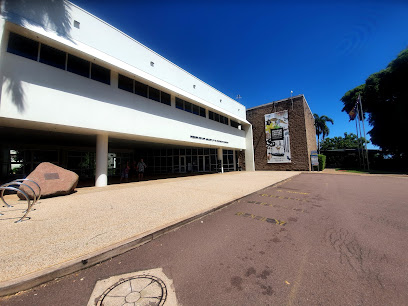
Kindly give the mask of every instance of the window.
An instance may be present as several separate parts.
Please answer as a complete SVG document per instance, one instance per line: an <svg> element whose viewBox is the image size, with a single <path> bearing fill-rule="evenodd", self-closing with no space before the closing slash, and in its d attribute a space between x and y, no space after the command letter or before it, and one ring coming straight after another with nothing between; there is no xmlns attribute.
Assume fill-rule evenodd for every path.
<svg viewBox="0 0 408 306"><path fill-rule="evenodd" d="M168 105L171 105L171 95L164 92L161 92L161 103Z"/></svg>
<svg viewBox="0 0 408 306"><path fill-rule="evenodd" d="M108 69L93 63L92 62L91 73L91 79L110 85L110 70Z"/></svg>
<svg viewBox="0 0 408 306"><path fill-rule="evenodd" d="M192 112L194 113L192 114L199 115L199 106L195 105L191 105L193 106Z"/></svg>
<svg viewBox="0 0 408 306"><path fill-rule="evenodd" d="M89 78L90 68L90 62L70 54L68 54L68 59L67 70L70 72Z"/></svg>
<svg viewBox="0 0 408 306"><path fill-rule="evenodd" d="M65 52L59 50L44 44L41 44L40 57L40 62L57 68L65 70L66 54Z"/></svg>
<svg viewBox="0 0 408 306"><path fill-rule="evenodd" d="M230 120L232 128L233 127L238 128L239 125L238 122L231 120Z"/></svg>
<svg viewBox="0 0 408 306"><path fill-rule="evenodd" d="M149 88L149 98L155 101L160 102L160 90L150 87Z"/></svg>
<svg viewBox="0 0 408 306"><path fill-rule="evenodd" d="M118 88L119 88L126 91L133 93L133 79L127 77L120 74L119 73L118 84Z"/></svg>
<svg viewBox="0 0 408 306"><path fill-rule="evenodd" d="M147 98L148 94L148 86L144 84L137 81L135 81L135 94L142 96Z"/></svg>
<svg viewBox="0 0 408 306"><path fill-rule="evenodd" d="M176 108L179 109L184 110L184 101L178 98L176 98Z"/></svg>
<svg viewBox="0 0 408 306"><path fill-rule="evenodd" d="M10 54L11 53L30 59L37 61L39 43L35 41L30 39L11 32L10 33L7 50Z"/></svg>
<svg viewBox="0 0 408 306"><path fill-rule="evenodd" d="M220 121L219 118L219 114L215 113L214 114L214 120L218 122Z"/></svg>
<svg viewBox="0 0 408 306"><path fill-rule="evenodd" d="M206 117L206 112L204 108L200 107L200 114L199 115L203 117Z"/></svg>
<svg viewBox="0 0 408 306"><path fill-rule="evenodd" d="M215 120L214 117L214 112L210 111L209 112L209 119L214 120Z"/></svg>
<svg viewBox="0 0 408 306"><path fill-rule="evenodd" d="M185 106L184 110L190 113L192 112L192 104L190 102L184 101L184 108Z"/></svg>

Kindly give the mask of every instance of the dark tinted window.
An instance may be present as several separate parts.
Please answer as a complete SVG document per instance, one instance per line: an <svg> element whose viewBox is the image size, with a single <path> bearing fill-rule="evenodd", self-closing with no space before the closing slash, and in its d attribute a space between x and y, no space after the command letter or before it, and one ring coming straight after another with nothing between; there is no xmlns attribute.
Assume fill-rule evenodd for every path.
<svg viewBox="0 0 408 306"><path fill-rule="evenodd" d="M200 107L200 114L199 115L203 117L206 117L206 114L205 109Z"/></svg>
<svg viewBox="0 0 408 306"><path fill-rule="evenodd" d="M110 70L108 69L93 63L92 62L91 73L91 79L110 85Z"/></svg>
<svg viewBox="0 0 408 306"><path fill-rule="evenodd" d="M176 98L176 108L183 110L184 110L184 101L178 98Z"/></svg>
<svg viewBox="0 0 408 306"><path fill-rule="evenodd" d="M214 112L210 111L209 112L209 119L214 120Z"/></svg>
<svg viewBox="0 0 408 306"><path fill-rule="evenodd" d="M59 50L54 48L47 45L42 44L41 46L40 55L40 62L51 66L65 70L66 54L65 52Z"/></svg>
<svg viewBox="0 0 408 306"><path fill-rule="evenodd" d="M239 125L236 121L230 120L232 128L233 127L238 128L238 124Z"/></svg>
<svg viewBox="0 0 408 306"><path fill-rule="evenodd" d="M67 70L73 73L89 78L89 72L90 62L88 61L72 55L68 53L68 57Z"/></svg>
<svg viewBox="0 0 408 306"><path fill-rule="evenodd" d="M133 79L127 77L120 74L119 73L118 84L118 88L119 88L126 91L133 93Z"/></svg>
<svg viewBox="0 0 408 306"><path fill-rule="evenodd" d="M147 97L148 87L148 86L144 84L137 81L135 81L135 94L145 97Z"/></svg>
<svg viewBox="0 0 408 306"><path fill-rule="evenodd" d="M19 35L11 32L10 33L7 51L14 54L28 58L28 59L37 60L39 43L35 41Z"/></svg>
<svg viewBox="0 0 408 306"><path fill-rule="evenodd" d="M192 111L193 113L194 114L199 115L199 106L195 105L192 105L193 107Z"/></svg>
<svg viewBox="0 0 408 306"><path fill-rule="evenodd" d="M219 118L219 114L215 113L214 114L214 120L218 122L220 121Z"/></svg>
<svg viewBox="0 0 408 306"><path fill-rule="evenodd" d="M170 94L164 93L166 92L161 92L161 103L168 105L171 105L171 98Z"/></svg>
<svg viewBox="0 0 408 306"><path fill-rule="evenodd" d="M186 101L184 103L185 111L190 112L191 114L192 110L192 104Z"/></svg>
<svg viewBox="0 0 408 306"><path fill-rule="evenodd" d="M160 90L150 87L149 88L149 98L155 101L161 102L160 101Z"/></svg>

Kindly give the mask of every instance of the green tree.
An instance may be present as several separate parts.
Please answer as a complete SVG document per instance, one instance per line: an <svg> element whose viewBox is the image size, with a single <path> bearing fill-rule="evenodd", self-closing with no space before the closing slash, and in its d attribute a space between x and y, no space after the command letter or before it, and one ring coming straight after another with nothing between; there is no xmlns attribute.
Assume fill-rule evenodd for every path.
<svg viewBox="0 0 408 306"><path fill-rule="evenodd" d="M358 139L356 134L352 133L344 133L344 137L339 136L339 137L330 138L326 138L322 141L321 146L321 150L326 151L324 150L345 149L354 149L358 148L360 142L360 147L365 144L363 143L368 143L370 142L363 137L361 137Z"/></svg>
<svg viewBox="0 0 408 306"><path fill-rule="evenodd" d="M328 135L330 131L326 123L327 122L334 124L333 120L330 118L324 115L320 116L318 114L314 114L315 123L316 133L318 140L318 149L320 154L320 135L323 135L323 141L325 137L328 136Z"/></svg>
<svg viewBox="0 0 408 306"><path fill-rule="evenodd" d="M368 115L368 121L372 128L368 133L370 134L372 143L381 147L383 151L387 152L398 158L408 158L408 142L402 140L401 135L408 135L408 125L405 123L408 112L408 88L407 84L408 76L408 48L399 54L397 58L389 63L386 69L380 71L369 76L365 83L347 92L341 99L344 105L342 111L349 113L355 105L358 94L361 94L362 99L363 109Z"/></svg>

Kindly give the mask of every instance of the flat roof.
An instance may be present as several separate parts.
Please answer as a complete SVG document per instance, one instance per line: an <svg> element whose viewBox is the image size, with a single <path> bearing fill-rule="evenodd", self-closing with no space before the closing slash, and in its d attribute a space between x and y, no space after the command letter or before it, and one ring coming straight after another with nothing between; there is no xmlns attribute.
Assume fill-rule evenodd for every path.
<svg viewBox="0 0 408 306"><path fill-rule="evenodd" d="M313 116L313 114L307 101L304 95L305 94L300 94L298 95L275 101L260 105L250 108L247 109L247 111L248 111L263 107L275 104L276 103L286 102L289 100L290 100L303 97L303 98L307 105L311 115Z"/></svg>

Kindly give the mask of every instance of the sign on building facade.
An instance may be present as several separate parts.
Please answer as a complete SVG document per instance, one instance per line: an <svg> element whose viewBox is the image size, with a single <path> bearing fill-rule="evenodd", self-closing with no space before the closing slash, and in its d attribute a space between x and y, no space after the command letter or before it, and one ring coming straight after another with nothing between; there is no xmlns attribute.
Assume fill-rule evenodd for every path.
<svg viewBox="0 0 408 306"><path fill-rule="evenodd" d="M286 109L285 111L277 112L265 115L265 128L266 136L267 158L267 163L291 163L290 141L288 123L288 112Z"/></svg>

